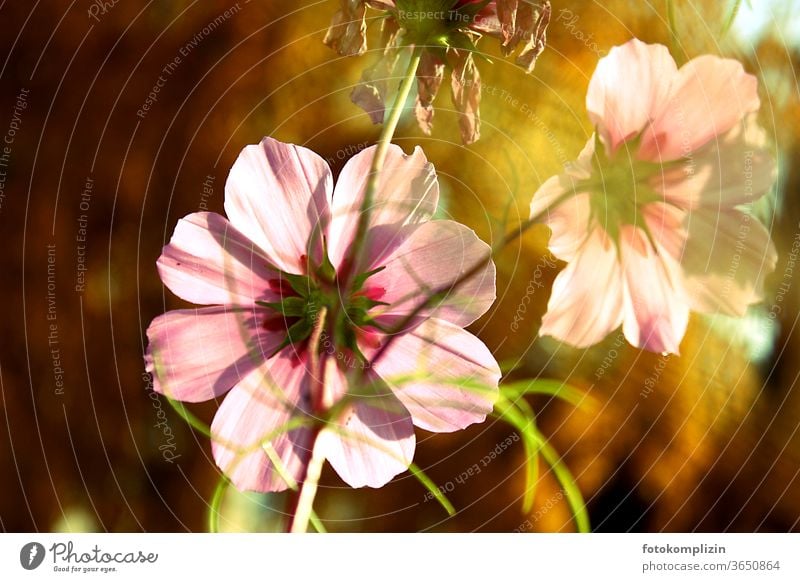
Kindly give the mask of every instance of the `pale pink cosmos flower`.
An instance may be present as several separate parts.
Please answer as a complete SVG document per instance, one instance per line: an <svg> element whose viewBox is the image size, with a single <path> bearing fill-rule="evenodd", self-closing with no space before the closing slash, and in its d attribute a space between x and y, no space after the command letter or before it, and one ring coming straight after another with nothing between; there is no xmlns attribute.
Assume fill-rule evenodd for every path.
<svg viewBox="0 0 800 582"><path fill-rule="evenodd" d="M149 327L146 364L158 392L185 402L205 401L226 395L212 422L212 453L218 465L240 490L278 491L301 479L309 458L313 429L307 425L280 432L290 421L336 413L319 435L322 451L343 480L352 486L381 486L409 466L416 446L413 425L432 432L450 432L483 421L494 405L500 373L494 356L478 338L463 329L488 309L495 299L495 270L488 246L469 229L451 220L432 220L438 204L438 183L433 168L418 147L411 156L391 145L370 214L364 256L358 261L351 253L374 148L366 149L347 162L334 189L330 167L322 158L305 148L266 138L260 144L247 146L234 164L225 187L225 217L204 211L181 219L157 263L162 282L180 298L205 307L172 311L156 318ZM312 336L317 319L326 309L328 318L317 344L326 382L321 387L310 367ZM430 293L444 290L482 259L486 267L462 284L436 296L436 303L424 302ZM280 459L278 471L269 457Z"/></svg>
<svg viewBox="0 0 800 582"><path fill-rule="evenodd" d="M620 325L630 344L657 352L678 353L691 311L742 316L749 305L762 300L764 279L775 267L777 254L767 229L744 207L768 192L776 177L776 164L755 117L760 105L755 77L746 73L738 61L703 55L678 68L664 46L644 44L635 38L602 58L589 84L586 107L597 132L567 171L546 181L535 194L531 208L532 216L545 222L552 231L549 247L553 254L569 264L556 278L540 332L581 348L598 342Z"/></svg>

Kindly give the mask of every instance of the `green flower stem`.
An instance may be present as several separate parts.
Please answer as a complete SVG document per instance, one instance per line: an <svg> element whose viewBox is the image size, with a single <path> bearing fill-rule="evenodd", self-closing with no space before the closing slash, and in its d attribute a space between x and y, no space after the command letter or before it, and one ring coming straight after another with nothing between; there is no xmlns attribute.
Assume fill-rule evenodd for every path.
<svg viewBox="0 0 800 582"><path fill-rule="evenodd" d="M317 426L312 429L311 447L312 452L298 487L292 491L290 499L290 511L289 532L294 533L307 531L309 521L313 513L313 504L325 458L324 454L320 454L319 437L322 428ZM310 365L312 373L312 404L314 413L319 417L326 413L325 407L326 403L324 373L325 375L325 362L319 358L319 345L327 320L327 308L323 306L320 311L309 341Z"/></svg>
<svg viewBox="0 0 800 582"><path fill-rule="evenodd" d="M379 178L398 124L404 109L405 104L416 80L416 74L420 63L423 47L418 46L414 49L402 82L391 109L382 129L371 165L356 233L352 249L352 254L356 261L359 261L366 241L366 236Z"/></svg>
<svg viewBox="0 0 800 582"><path fill-rule="evenodd" d="M219 533L219 520L222 502L226 492L230 483L229 479L223 475L215 488L209 507L207 518L207 528L210 533Z"/></svg>
<svg viewBox="0 0 800 582"><path fill-rule="evenodd" d="M184 404L169 397L170 396L165 396L166 400L178 415L193 428L205 436L210 438L211 434L210 427L205 423L199 419L187 409Z"/></svg>
<svg viewBox="0 0 800 582"><path fill-rule="evenodd" d="M289 531L292 533L305 533L308 527L309 521L312 516L313 510L313 503L315 498L322 469L326 457L320 452L319 439L316 437L313 447L312 455L307 467L306 476L300 489L297 507L291 522Z"/></svg>

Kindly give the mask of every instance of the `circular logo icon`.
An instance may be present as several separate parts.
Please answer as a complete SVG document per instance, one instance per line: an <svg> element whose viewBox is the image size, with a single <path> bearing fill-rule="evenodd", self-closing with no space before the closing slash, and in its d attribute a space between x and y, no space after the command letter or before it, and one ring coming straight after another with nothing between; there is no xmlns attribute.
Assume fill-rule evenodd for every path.
<svg viewBox="0 0 800 582"><path fill-rule="evenodd" d="M40 566L45 557L45 549L42 544L35 542L30 542L23 546L20 552L20 562L23 568L27 570L33 570Z"/></svg>

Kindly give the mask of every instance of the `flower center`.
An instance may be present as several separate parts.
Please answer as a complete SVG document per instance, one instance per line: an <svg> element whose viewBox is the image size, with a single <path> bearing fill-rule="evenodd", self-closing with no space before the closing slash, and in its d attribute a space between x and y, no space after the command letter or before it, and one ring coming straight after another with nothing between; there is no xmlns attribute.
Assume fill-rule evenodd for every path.
<svg viewBox="0 0 800 582"><path fill-rule="evenodd" d="M633 225L648 230L641 211L644 205L655 202L665 202L664 196L653 188L653 179L664 172L664 165L637 160L629 153L639 150L635 142L628 148L619 150L609 159L602 145L598 141L593 166L592 177L582 181L575 190L589 192L590 196L591 218L601 225L613 240L619 241L620 228L625 225Z"/></svg>
<svg viewBox="0 0 800 582"><path fill-rule="evenodd" d="M339 278L327 258L320 267L309 269L309 275L298 275L279 271L279 277L270 281L270 289L280 295L280 300L273 302L256 301L271 312L263 320L263 328L276 333L285 332L284 340L272 355L289 345L294 345L299 352L308 348L308 342L316 327L320 326L325 338L325 346L317 346L317 350L345 349L359 359L365 361L358 347L357 339L362 335L371 333L370 328L381 329L370 312L375 306L388 305L379 300L385 292L382 288L367 285L368 278L384 269L383 267L358 275L349 280L345 277ZM321 314L325 314L325 321L320 321Z"/></svg>

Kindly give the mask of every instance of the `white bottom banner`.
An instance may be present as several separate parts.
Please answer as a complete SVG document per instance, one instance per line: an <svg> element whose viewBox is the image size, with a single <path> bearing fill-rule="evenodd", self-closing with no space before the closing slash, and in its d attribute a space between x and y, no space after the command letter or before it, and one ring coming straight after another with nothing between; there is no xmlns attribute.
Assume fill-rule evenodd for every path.
<svg viewBox="0 0 800 582"><path fill-rule="evenodd" d="M634 580L720 580L759 581L800 580L800 534L326 534L4 534L0 536L0 580L111 580L118 581L167 580L169 576L192 577L203 581L219 579L230 581L242 576L257 574L260 580L389 581L544 579L556 575L558 580L596 579L621 581Z"/></svg>

